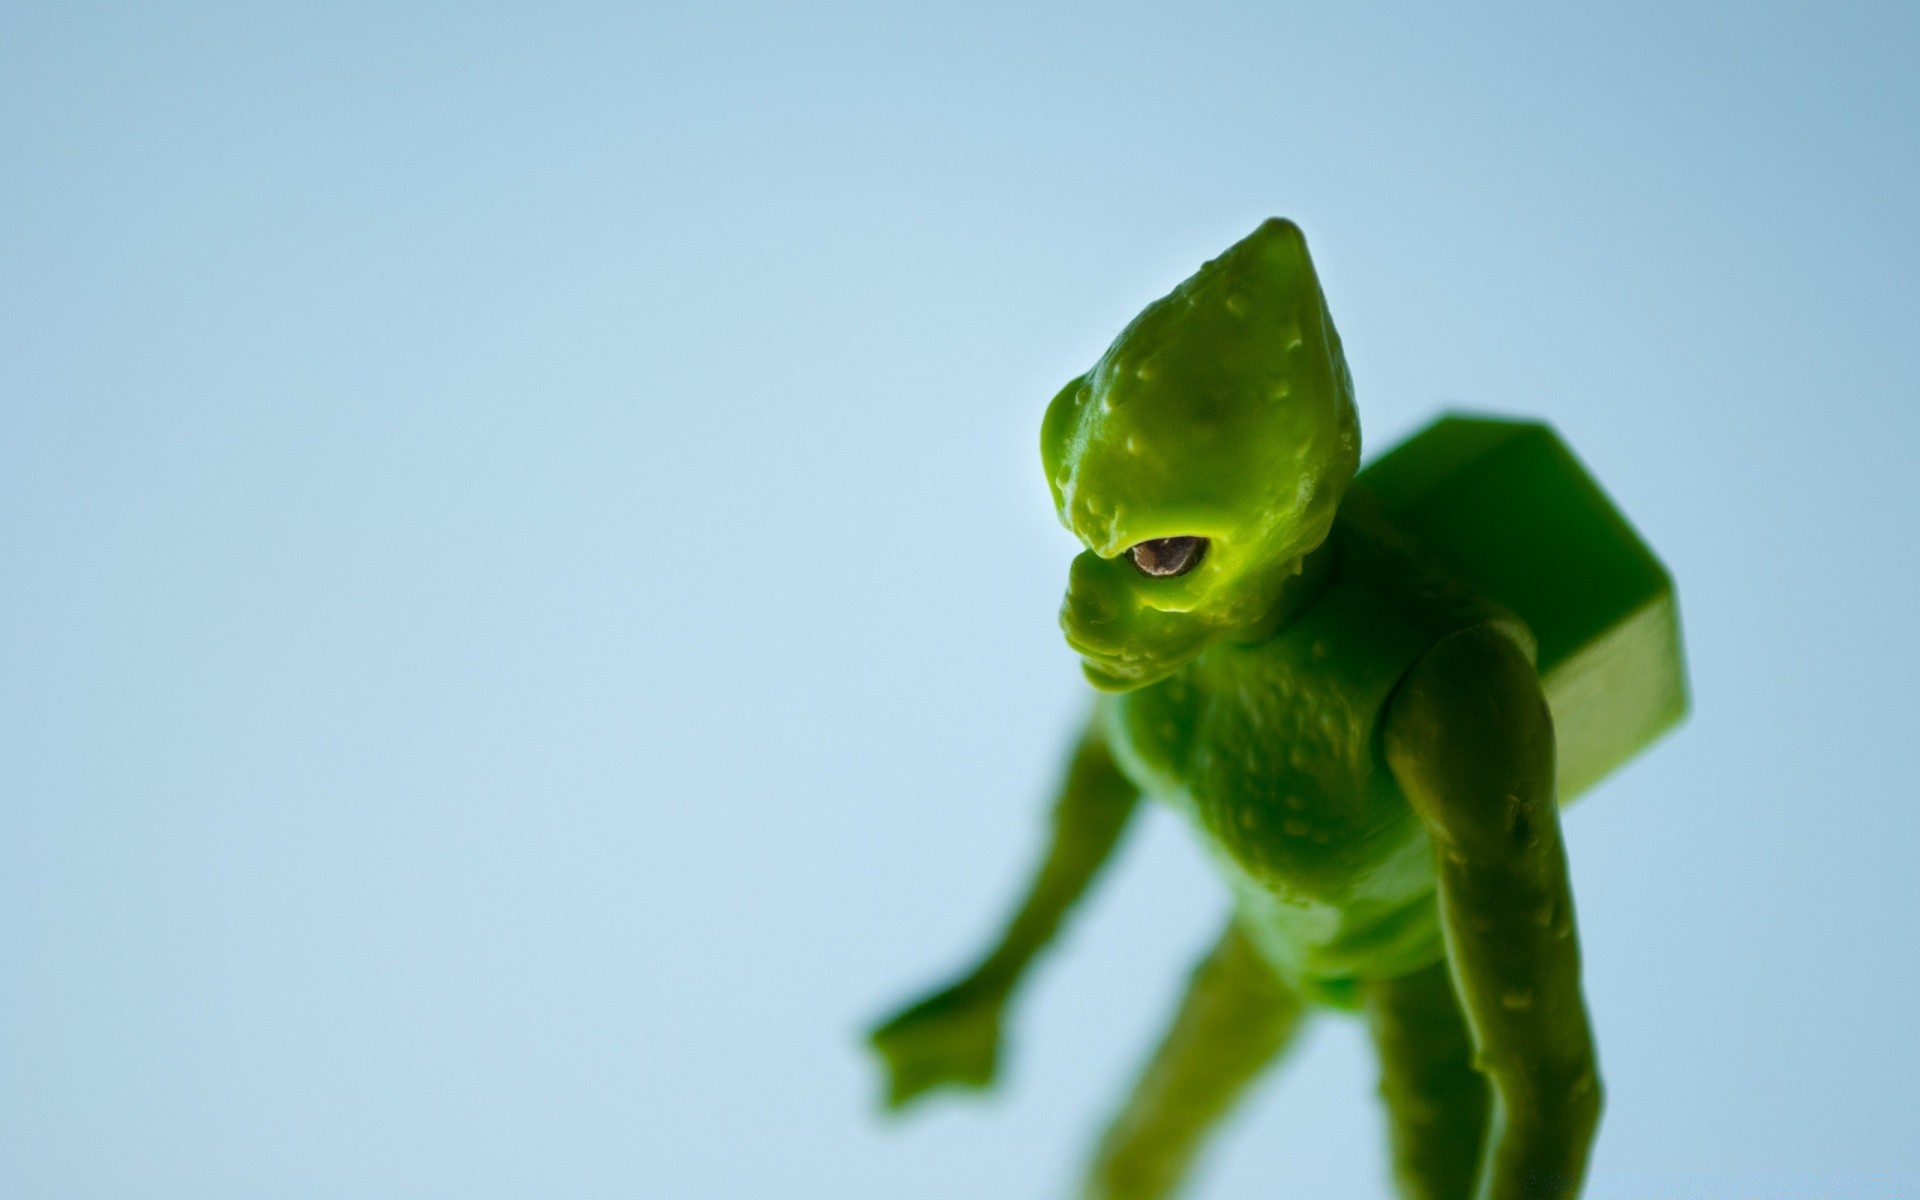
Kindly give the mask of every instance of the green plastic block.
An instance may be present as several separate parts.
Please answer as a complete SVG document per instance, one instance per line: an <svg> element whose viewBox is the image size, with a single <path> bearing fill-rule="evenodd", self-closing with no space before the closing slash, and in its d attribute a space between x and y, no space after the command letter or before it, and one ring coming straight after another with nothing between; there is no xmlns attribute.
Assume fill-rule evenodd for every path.
<svg viewBox="0 0 1920 1200"><path fill-rule="evenodd" d="M1562 804L1571 800L1678 722L1689 707L1674 585L1667 571L1553 430L1542 423L1447 415L1367 467L1355 482L1375 495L1385 515L1414 539L1437 564L1526 621L1537 637L1539 670L1554 718L1558 750L1557 788Z"/></svg>

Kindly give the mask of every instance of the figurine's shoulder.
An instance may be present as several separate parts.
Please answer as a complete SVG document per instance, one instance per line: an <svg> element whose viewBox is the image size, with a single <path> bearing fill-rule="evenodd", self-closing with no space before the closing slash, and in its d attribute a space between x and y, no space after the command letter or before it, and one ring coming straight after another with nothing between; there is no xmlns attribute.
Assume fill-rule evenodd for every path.
<svg viewBox="0 0 1920 1200"><path fill-rule="evenodd" d="M1514 639L1540 678L1553 716L1557 748L1557 786L1562 802L1572 799L1676 723L1687 710L1686 672L1673 578L1571 450L1548 425L1537 422L1449 414L1384 454L1358 473L1340 511L1350 534L1352 570L1382 581L1377 591L1441 630L1487 609L1486 622Z"/></svg>
<svg viewBox="0 0 1920 1200"><path fill-rule="evenodd" d="M1333 599L1349 605L1361 604L1373 610L1376 622L1412 629L1429 645L1463 629L1489 624L1513 640L1531 660L1535 652L1535 638L1528 624L1500 602L1447 567L1401 526L1388 517L1371 494L1357 488L1343 503L1331 536L1337 558L1336 572L1342 587Z"/></svg>

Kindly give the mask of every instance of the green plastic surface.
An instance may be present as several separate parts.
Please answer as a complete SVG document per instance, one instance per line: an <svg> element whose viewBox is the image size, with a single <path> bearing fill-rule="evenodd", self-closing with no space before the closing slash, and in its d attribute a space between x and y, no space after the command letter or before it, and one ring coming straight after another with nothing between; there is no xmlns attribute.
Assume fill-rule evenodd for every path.
<svg viewBox="0 0 1920 1200"><path fill-rule="evenodd" d="M1363 469L1355 488L1375 496L1384 514L1452 576L1520 616L1537 640L1537 666L1552 710L1558 747L1557 792L1563 805L1575 798L1683 718L1688 704L1674 588L1666 570L1551 428L1541 423L1449 414Z"/></svg>
<svg viewBox="0 0 1920 1200"><path fill-rule="evenodd" d="M875 1028L892 1108L942 1086L984 1087L996 1077L1005 1004L1123 835L1142 795L1180 814L1211 857L1234 903L1227 930L1195 975L1170 1031L1102 1141L1080 1194L1102 1200L1155 1200L1179 1189L1209 1130L1317 1009L1364 1011L1380 1057L1395 1176L1405 1196L1506 1199L1577 1196L1602 1105L1557 808L1677 721L1687 704L1672 585L1665 571L1552 432L1540 424L1449 416L1357 474L1359 432L1345 356L1298 228L1271 220L1146 310L1047 407L1040 447L1058 516L1086 548L1072 563L1059 623L1100 696L1055 805L1050 847L1029 892L1000 938L971 971Z"/></svg>

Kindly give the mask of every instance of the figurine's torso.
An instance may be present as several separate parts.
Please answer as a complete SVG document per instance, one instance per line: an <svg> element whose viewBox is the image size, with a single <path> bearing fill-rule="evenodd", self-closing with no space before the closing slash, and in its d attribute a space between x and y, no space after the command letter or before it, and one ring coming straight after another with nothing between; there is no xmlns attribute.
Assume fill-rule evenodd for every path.
<svg viewBox="0 0 1920 1200"><path fill-rule="evenodd" d="M1341 1002L1355 979L1397 977L1441 958L1432 842L1384 763L1380 734L1385 707L1396 685L1438 638L1485 612L1432 585L1432 576L1391 551L1382 555L1379 538L1345 520L1336 530L1335 563L1324 591L1276 636L1257 644L1222 644L1167 680L1108 700L1106 731L1121 767L1145 790L1189 819L1229 882L1246 932L1276 968L1329 1001Z"/></svg>

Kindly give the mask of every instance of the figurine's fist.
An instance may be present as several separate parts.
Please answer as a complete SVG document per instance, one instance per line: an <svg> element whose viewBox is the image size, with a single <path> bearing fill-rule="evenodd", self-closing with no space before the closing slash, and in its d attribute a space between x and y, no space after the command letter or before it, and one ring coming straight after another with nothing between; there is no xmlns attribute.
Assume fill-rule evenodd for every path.
<svg viewBox="0 0 1920 1200"><path fill-rule="evenodd" d="M886 1107L897 1111L922 1094L946 1085L982 1089L993 1083L997 1062L1004 992L967 981L938 993L903 1010L873 1030L868 1039L883 1060L888 1076Z"/></svg>

